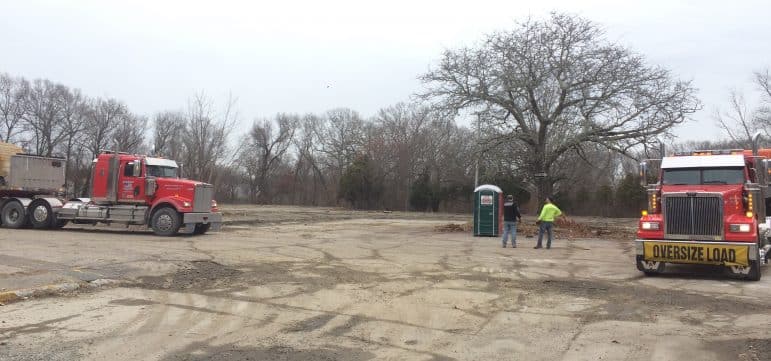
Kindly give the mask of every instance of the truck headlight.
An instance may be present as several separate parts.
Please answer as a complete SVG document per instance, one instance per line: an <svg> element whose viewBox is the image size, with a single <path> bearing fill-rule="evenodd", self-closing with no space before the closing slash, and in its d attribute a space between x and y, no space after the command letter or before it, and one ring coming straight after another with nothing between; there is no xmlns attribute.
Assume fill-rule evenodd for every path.
<svg viewBox="0 0 771 361"><path fill-rule="evenodd" d="M746 233L750 232L751 228L751 224L730 224L729 227L730 232L741 233Z"/></svg>
<svg viewBox="0 0 771 361"><path fill-rule="evenodd" d="M644 230L658 230L660 229L660 225L659 222L642 222L641 224L641 228Z"/></svg>
<svg viewBox="0 0 771 361"><path fill-rule="evenodd" d="M191 203L186 201L184 203L183 201L183 205L186 209L187 208L191 207Z"/></svg>

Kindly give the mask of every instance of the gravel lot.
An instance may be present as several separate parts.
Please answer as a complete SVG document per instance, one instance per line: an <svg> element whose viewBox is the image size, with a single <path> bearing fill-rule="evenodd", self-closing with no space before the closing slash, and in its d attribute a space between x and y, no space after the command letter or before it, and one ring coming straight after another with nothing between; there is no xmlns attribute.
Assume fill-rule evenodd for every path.
<svg viewBox="0 0 771 361"><path fill-rule="evenodd" d="M771 360L771 274L766 267L761 282L733 280L713 267L680 267L661 277L645 278L634 267L633 243L627 238L564 238L559 232L552 250L534 250L534 239L520 236L518 249L501 248L498 238L476 238L464 232L435 232L437 226L468 221L468 215L356 212L322 208L226 206L229 225L221 232L198 237L159 238L144 230L113 228L69 227L63 231L0 230L0 287L9 290L63 282L103 285L0 305L0 360L481 360ZM630 220L583 219L587 223L629 228Z"/></svg>

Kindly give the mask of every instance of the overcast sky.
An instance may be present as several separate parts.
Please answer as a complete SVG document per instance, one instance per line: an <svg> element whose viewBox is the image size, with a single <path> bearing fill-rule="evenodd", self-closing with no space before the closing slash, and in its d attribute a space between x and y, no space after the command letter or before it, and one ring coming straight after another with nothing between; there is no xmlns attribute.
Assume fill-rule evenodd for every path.
<svg viewBox="0 0 771 361"><path fill-rule="evenodd" d="M694 116L698 120L675 131L683 139L707 139L721 136L711 115L715 107L725 107L730 88L744 89L748 99L753 102L752 71L771 66L771 1L746 0L722 1L618 1L543 0L529 1L405 1L399 0L377 1L190 1L75 1L0 0L0 71L32 78L46 78L80 89L89 96L109 96L123 100L137 113L150 115L158 111L183 108L188 97L201 89L222 101L229 91L238 97L239 112L244 126L257 117L268 117L279 112L321 112L336 107L350 107L370 117L380 108L407 99L422 86L415 78L438 60L443 49L473 44L488 31L511 28L515 21L531 16L544 17L551 11L573 12L595 21L605 28L610 39L644 54L650 63L665 66L682 79L693 79L705 108Z"/></svg>

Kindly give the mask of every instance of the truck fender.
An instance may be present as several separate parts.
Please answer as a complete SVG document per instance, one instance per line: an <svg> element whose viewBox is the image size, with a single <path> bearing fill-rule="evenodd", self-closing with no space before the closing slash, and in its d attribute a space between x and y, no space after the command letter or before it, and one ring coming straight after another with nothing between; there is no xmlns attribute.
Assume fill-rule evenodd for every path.
<svg viewBox="0 0 771 361"><path fill-rule="evenodd" d="M9 197L0 202L0 209L2 209L5 205L6 204L10 202L16 201L21 203L24 209L25 215L27 212L27 208L29 205L33 200L34 199L29 198L13 197Z"/></svg>
<svg viewBox="0 0 771 361"><path fill-rule="evenodd" d="M89 198L72 198L62 205L62 208L71 209L78 209L82 206L91 202Z"/></svg>
<svg viewBox="0 0 771 361"><path fill-rule="evenodd" d="M51 208L54 213L58 213L59 209L61 209L63 205L62 201L57 198L49 197L41 197L35 199L41 199L46 201Z"/></svg>
<svg viewBox="0 0 771 361"><path fill-rule="evenodd" d="M161 207L166 206L170 206L176 210L176 211L181 213L180 210L182 207L182 203L183 201L176 198L171 197L168 197L157 200L146 215L146 220L148 224L151 217L155 210Z"/></svg>

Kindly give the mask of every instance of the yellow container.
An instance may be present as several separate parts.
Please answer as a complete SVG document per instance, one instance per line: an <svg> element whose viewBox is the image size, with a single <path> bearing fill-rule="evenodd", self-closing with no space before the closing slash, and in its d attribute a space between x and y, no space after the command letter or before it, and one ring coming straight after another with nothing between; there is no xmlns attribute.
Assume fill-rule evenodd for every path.
<svg viewBox="0 0 771 361"><path fill-rule="evenodd" d="M11 162L10 160L11 156L23 152L22 148L12 144L0 142L0 177L8 178L10 171L10 166Z"/></svg>

